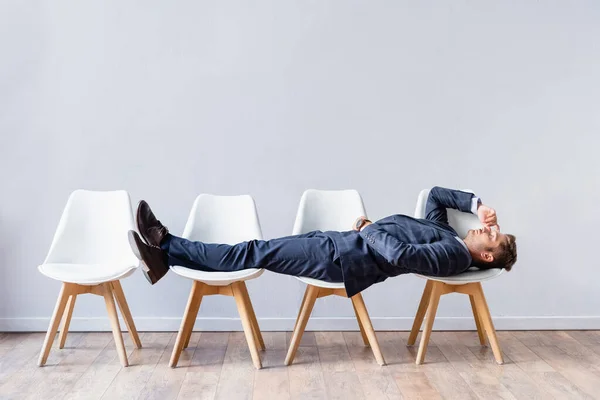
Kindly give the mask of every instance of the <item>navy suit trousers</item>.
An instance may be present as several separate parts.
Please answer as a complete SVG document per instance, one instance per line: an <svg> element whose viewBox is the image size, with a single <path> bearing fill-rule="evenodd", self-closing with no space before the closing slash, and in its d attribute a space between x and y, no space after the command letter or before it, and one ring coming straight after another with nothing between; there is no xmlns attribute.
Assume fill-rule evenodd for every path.
<svg viewBox="0 0 600 400"><path fill-rule="evenodd" d="M161 244L161 248L168 253L169 265L177 265L196 270L229 272L253 268L264 268L273 272L287 275L308 277L329 282L343 282L342 271L333 241L319 230L305 234L285 237L269 240L254 240L233 245L207 243L188 240L168 234Z"/></svg>

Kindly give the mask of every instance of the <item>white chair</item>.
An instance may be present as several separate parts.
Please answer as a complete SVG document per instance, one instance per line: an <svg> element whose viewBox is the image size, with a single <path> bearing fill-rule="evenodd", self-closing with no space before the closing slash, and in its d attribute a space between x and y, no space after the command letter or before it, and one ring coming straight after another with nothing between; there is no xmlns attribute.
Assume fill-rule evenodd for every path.
<svg viewBox="0 0 600 400"><path fill-rule="evenodd" d="M38 267L39 271L48 277L63 282L62 286L39 358L38 365L43 366L46 362L60 322L63 318L59 341L59 349L64 347L77 295L87 293L103 296L105 301L119 358L122 365L127 367L128 363L114 300L116 299L133 341L137 348L141 348L141 343L119 280L132 274L140 264L130 247L127 237L128 231L134 228L130 197L126 191L115 191L101 192L82 190L76 190L70 196L60 221L48 254L43 264Z"/></svg>
<svg viewBox="0 0 600 400"><path fill-rule="evenodd" d="M190 269L180 266L171 266L171 270L178 275L194 281L170 361L170 367L176 367L182 350L188 346L203 296L219 295L234 296L254 365L259 370L262 366L258 351L257 343L263 351L265 346L247 290L245 281L259 277L263 273L264 269L249 269L232 272L208 272ZM250 195L232 196L221 196L202 194L196 198L182 236L190 240L212 243L235 244L256 239L262 239L262 234L254 200Z"/></svg>
<svg viewBox="0 0 600 400"><path fill-rule="evenodd" d="M480 270L476 268L471 269L456 276L440 278L414 274L427 280L407 344L414 345L423 320L426 316L425 325L420 343L416 361L417 364L422 364L424 360L436 313L440 298L443 294L454 293L461 293L469 295L472 309L481 345L486 345L486 332L497 363L502 364L503 359L490 313L482 288L481 282L498 277L503 273L504 269L496 269ZM448 208L449 223L462 239L466 236L469 229L478 229L482 226L477 216L470 213L465 213ZM415 218L424 218L426 203L430 190L426 189L419 193L415 214Z"/></svg>
<svg viewBox="0 0 600 400"><path fill-rule="evenodd" d="M326 231L347 231L352 229L352 225L359 216L367 216L360 194L355 190L326 191L310 189L305 191L302 195L293 230L294 235L305 233L317 230ZM304 277L296 278L308 285L304 295L284 365L290 365L294 359L307 323L317 298L333 295L348 298L343 282L332 283ZM382 354L369 316L361 294L359 293L351 298L364 344L370 346L379 365L386 365Z"/></svg>

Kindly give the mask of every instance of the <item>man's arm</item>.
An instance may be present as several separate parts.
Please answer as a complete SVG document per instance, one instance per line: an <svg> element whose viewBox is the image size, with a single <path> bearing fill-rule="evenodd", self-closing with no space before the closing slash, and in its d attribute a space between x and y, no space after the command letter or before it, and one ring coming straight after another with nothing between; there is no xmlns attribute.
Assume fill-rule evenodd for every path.
<svg viewBox="0 0 600 400"><path fill-rule="evenodd" d="M447 213L446 208L455 209L464 212L470 212L478 216L481 223L491 228L495 228L499 230L497 219L496 211L492 208L483 204L479 198L471 193L439 187L436 186L430 191L426 206L426 219L439 222L448 223Z"/></svg>
<svg viewBox="0 0 600 400"><path fill-rule="evenodd" d="M456 246L450 245L444 240L427 244L408 244L400 241L379 226L378 223L372 223L362 229L359 234L367 241L368 245L376 251L387 260L390 264L404 268L416 273L434 276L442 276L464 270L468 265L459 265L462 257Z"/></svg>
<svg viewBox="0 0 600 400"><path fill-rule="evenodd" d="M469 212L477 214L477 209L481 202L473 193L466 192L444 188L436 186L431 189L427 200L425 214L426 219L447 224L448 222L447 213L446 209L449 208L465 212Z"/></svg>

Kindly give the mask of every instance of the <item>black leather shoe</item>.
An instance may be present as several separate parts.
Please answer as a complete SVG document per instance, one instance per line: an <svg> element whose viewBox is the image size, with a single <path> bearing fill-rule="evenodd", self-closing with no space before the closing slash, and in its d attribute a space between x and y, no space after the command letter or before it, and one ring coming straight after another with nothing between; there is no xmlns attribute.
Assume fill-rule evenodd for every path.
<svg viewBox="0 0 600 400"><path fill-rule="evenodd" d="M165 275L169 270L166 253L158 247L147 245L141 238L137 232L130 230L128 233L128 237L131 248L135 255L141 262L144 275L149 282L153 285Z"/></svg>
<svg viewBox="0 0 600 400"><path fill-rule="evenodd" d="M138 230L146 243L152 246L160 247L160 245L165 236L169 233L168 228L163 225L155 216L146 201L141 200L138 205L136 217Z"/></svg>

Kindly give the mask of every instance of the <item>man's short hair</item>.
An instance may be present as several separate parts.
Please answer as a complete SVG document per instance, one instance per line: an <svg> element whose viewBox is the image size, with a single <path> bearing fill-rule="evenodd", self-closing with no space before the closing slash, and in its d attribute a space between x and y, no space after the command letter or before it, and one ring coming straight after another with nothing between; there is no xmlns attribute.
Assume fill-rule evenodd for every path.
<svg viewBox="0 0 600 400"><path fill-rule="evenodd" d="M499 246L494 252L494 259L492 262L484 263L486 264L485 268L503 268L507 271L511 270L517 259L517 255L516 236L509 234L504 235L506 238Z"/></svg>

